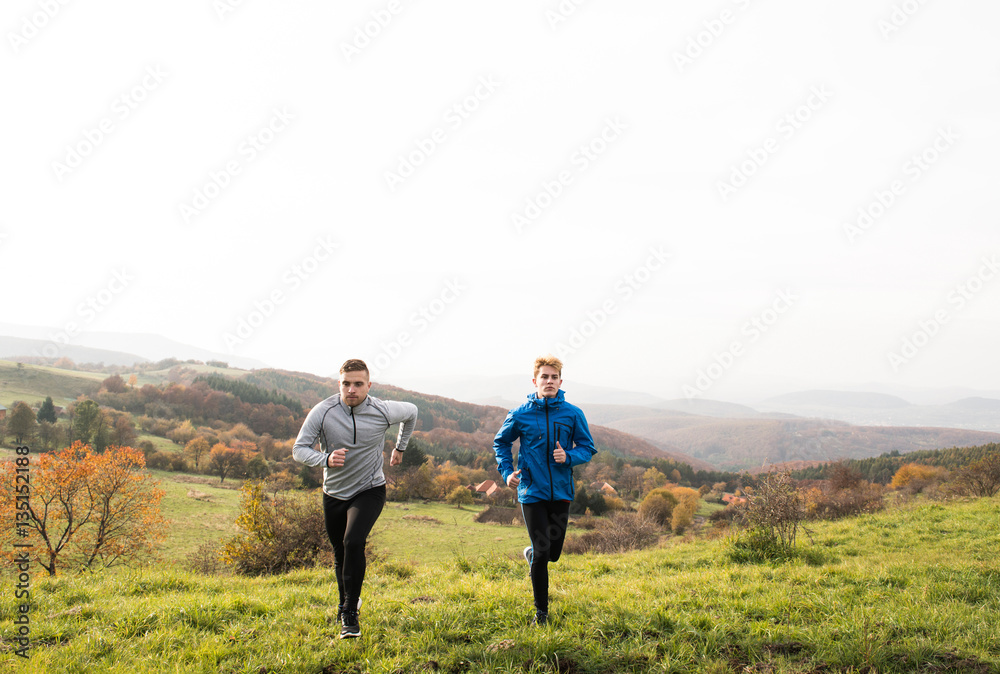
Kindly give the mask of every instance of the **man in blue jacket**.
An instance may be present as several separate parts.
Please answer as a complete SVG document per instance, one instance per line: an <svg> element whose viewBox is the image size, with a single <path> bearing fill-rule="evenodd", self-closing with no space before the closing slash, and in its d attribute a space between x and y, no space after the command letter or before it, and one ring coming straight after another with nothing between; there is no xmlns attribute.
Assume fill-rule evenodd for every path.
<svg viewBox="0 0 1000 674"><path fill-rule="evenodd" d="M559 560L565 537L570 504L575 495L572 467L588 462L596 452L585 416L579 408L565 401L564 394L560 389L562 362L553 356L544 356L535 360L533 382L537 391L529 395L527 402L509 412L494 441L494 449L500 474L508 486L516 489L531 543L523 552L529 564L536 613L534 622L542 626L548 622L548 563ZM512 457L512 443L520 438L516 471Z"/></svg>

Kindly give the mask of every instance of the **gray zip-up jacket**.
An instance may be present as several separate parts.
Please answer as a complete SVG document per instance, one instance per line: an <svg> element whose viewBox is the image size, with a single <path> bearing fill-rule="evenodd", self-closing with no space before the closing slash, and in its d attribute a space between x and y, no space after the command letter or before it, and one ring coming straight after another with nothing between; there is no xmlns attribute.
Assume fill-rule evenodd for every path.
<svg viewBox="0 0 1000 674"><path fill-rule="evenodd" d="M401 422L395 448L400 452L404 451L414 428L419 410L413 403L381 400L370 396L353 408L343 403L339 393L322 401L310 410L293 447L292 454L295 460L310 466L324 465L323 492L338 500L346 500L363 491L386 483L383 468L383 455L385 432L391 426ZM327 465L329 454L340 448L348 448L343 467L331 467ZM320 451L314 448L318 439L320 443Z"/></svg>

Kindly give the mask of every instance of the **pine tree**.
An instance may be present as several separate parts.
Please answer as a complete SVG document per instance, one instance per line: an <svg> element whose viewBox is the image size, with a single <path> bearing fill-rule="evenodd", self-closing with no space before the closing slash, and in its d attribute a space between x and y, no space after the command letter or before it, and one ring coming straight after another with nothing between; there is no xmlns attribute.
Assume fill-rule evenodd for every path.
<svg viewBox="0 0 1000 674"><path fill-rule="evenodd" d="M46 421L54 424L57 420L57 417L52 397L48 395L42 404L36 416L39 422Z"/></svg>

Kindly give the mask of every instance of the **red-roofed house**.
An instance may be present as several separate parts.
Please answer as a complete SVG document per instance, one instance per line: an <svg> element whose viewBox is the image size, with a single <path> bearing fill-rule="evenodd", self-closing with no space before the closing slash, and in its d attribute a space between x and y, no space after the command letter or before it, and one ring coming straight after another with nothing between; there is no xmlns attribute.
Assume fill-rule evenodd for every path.
<svg viewBox="0 0 1000 674"><path fill-rule="evenodd" d="M492 480L487 480L475 486L475 492L488 496L493 495L500 487Z"/></svg>

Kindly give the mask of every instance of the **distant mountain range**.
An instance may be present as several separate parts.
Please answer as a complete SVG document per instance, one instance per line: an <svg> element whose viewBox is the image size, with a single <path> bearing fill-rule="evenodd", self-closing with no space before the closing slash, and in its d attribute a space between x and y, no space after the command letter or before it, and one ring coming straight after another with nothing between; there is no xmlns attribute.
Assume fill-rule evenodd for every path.
<svg viewBox="0 0 1000 674"><path fill-rule="evenodd" d="M945 427L984 431L1000 432L1000 399L981 397L969 397L940 405L916 405L896 396L867 392L820 391L792 393L765 400L756 407L763 412L780 412L805 417L835 419L855 424L881 426L924 426Z"/></svg>
<svg viewBox="0 0 1000 674"><path fill-rule="evenodd" d="M20 357L67 357L77 363L101 363L128 367L137 363L174 358L182 361L191 359L203 361L216 360L228 362L236 367L248 369L266 368L266 364L258 360L230 354L223 354L181 343L158 335L148 334L130 334L103 332L85 332L69 340L64 337L52 337L59 332L53 329L9 325L0 323L0 359L16 359Z"/></svg>
<svg viewBox="0 0 1000 674"><path fill-rule="evenodd" d="M635 445L636 456L662 454L698 467L737 470L784 462L834 460L845 457L862 458L894 450L904 453L916 450L980 444L1000 441L1000 394L961 397L944 404L916 404L886 391L807 390L776 396L750 406L730 402L696 399L663 399L644 392L618 390L566 380L563 386L569 400L583 408L592 424L640 438L649 446ZM172 357L181 360L221 360L235 367L271 373L261 362L191 347L154 335L126 335L111 333L90 333L67 345L58 345L59 354L80 363L101 363L125 366ZM524 375L441 379L423 390L434 390L452 405L484 405L506 410L518 405L531 390L530 371ZM53 350L43 329L17 327L18 335L0 337L0 359L13 359ZM317 375L316 379L335 387L335 381ZM616 436L614 443L629 445L625 439ZM0 334L11 327L0 324ZM119 348L99 348L96 344Z"/></svg>

